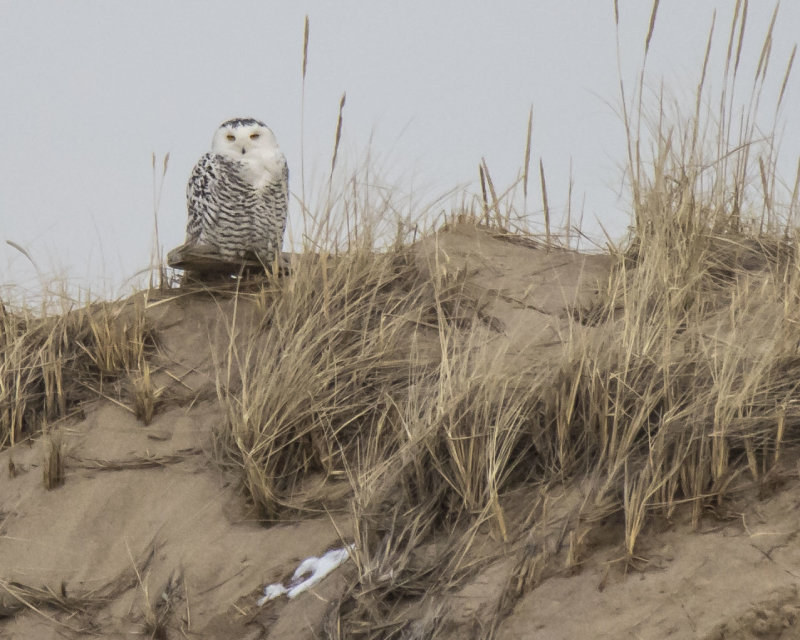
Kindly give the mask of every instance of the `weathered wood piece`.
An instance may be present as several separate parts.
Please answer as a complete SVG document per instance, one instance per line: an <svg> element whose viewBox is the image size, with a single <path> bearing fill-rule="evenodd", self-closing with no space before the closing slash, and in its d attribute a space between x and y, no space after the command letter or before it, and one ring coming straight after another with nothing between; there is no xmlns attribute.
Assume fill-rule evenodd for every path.
<svg viewBox="0 0 800 640"><path fill-rule="evenodd" d="M219 280L236 276L245 276L255 274L262 274L273 269L275 265L262 263L255 254L249 253L244 258L233 260L224 258L212 247L208 245L191 245L183 244L170 251L167 256L167 263L171 268L183 270L187 279L197 281ZM278 267L280 273L289 273L290 254L284 253L279 256Z"/></svg>

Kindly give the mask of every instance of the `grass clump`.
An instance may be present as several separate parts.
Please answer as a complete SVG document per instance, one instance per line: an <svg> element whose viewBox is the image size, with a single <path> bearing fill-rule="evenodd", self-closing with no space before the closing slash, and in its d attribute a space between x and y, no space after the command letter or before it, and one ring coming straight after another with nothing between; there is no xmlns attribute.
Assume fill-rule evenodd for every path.
<svg viewBox="0 0 800 640"><path fill-rule="evenodd" d="M163 387L157 387L152 380L152 375L150 366L146 360L142 359L139 364L138 370L132 374L132 390L134 414L146 426L151 423L164 390Z"/></svg>
<svg viewBox="0 0 800 640"><path fill-rule="evenodd" d="M129 302L99 303L55 315L44 308L38 315L27 309L19 312L5 311L0 315L0 447L14 445L22 439L38 433L44 420L50 422L66 417L78 401L94 396L103 389L105 383L142 366L153 345L153 335L145 316L143 298L134 296Z"/></svg>
<svg viewBox="0 0 800 640"><path fill-rule="evenodd" d="M337 256L322 255L319 259L301 258L287 279L273 281L254 302L264 315L246 350L233 356L234 376L219 382L220 398L227 411L226 442L243 467L248 490L269 520L284 512L321 507L321 496L305 481L322 488L324 481L348 481L365 463L400 451L422 417L435 409L409 404L409 388L429 384L442 359L440 337L432 328L442 321L454 332L468 332L467 322L480 324L479 302L464 294L457 281L444 278L427 280L412 251L402 248L379 254L364 249ZM230 394L229 379L237 380L238 389ZM472 500L473 489L464 488L464 499Z"/></svg>

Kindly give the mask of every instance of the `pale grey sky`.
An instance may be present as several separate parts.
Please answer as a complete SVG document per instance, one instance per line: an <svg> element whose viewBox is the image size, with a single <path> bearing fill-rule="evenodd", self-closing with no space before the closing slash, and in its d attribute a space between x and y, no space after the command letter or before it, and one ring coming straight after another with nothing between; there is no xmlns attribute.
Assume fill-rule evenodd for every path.
<svg viewBox="0 0 800 640"><path fill-rule="evenodd" d="M597 234L596 218L616 237L622 237L629 220L625 197L617 198L624 158L625 134L615 110L619 103L613 0L483 0L267 1L130 0L0 0L0 114L5 123L0 146L0 283L35 290L40 284L28 261L4 241L11 240L25 247L46 275L56 273L99 294L124 293L126 280L149 263L153 226L151 154L171 153L159 214L162 244L168 249L183 242L185 219L184 185L195 160L208 149L214 129L229 117L251 116L264 120L274 131L291 167L291 191L300 194L300 120L303 18L309 15L311 27L306 95L304 156L308 184L320 188L328 170L340 95L346 91L342 155L351 165L364 159L367 147L388 180L426 202L461 184L474 193L480 159L485 157L497 184L509 186L522 166L528 110L533 105L533 162L545 161L551 207L558 213L565 206L570 162L573 166L575 207L583 204L586 229ZM661 82L690 109L714 9L718 12L710 81L719 88L734 0L669 0L661 3L646 70L647 84L657 88ZM622 77L631 90L637 81L652 2L620 0ZM800 29L800 2L780 6L768 83L776 91ZM743 76L750 80L775 3L763 0L750 3ZM800 144L800 122L786 118L783 142L787 180L792 182ZM800 113L797 68L789 83L784 114ZM536 196L528 202L532 216L542 207Z"/></svg>

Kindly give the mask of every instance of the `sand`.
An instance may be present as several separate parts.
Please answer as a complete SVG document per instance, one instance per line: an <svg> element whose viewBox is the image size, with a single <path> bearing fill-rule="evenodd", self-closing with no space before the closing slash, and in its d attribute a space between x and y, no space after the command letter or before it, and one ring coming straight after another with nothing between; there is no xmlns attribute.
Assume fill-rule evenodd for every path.
<svg viewBox="0 0 800 640"><path fill-rule="evenodd" d="M233 301L192 294L154 303L147 311L159 338L155 380L165 391L153 422L146 427L111 393L83 405L78 414L56 426L66 452L66 483L50 491L44 488L42 462L49 439L41 436L0 452L0 637L9 639L148 636L148 616L164 614L166 638L301 640L321 637L325 612L343 593L356 568L347 561L317 585L293 599L279 598L262 607L256 606L266 584L287 581L301 561L352 542L352 526L346 512L318 515L277 523L259 521L242 492L236 472L215 462L213 431L224 423L216 397L215 368L227 346L230 327L249 322L247 313L233 314ZM796 464L786 456L769 489L742 491L719 512L706 514L696 530L685 513L647 528L640 545L641 560L632 566L624 561L619 535L593 536L578 567L557 561L536 587L513 603L495 631L496 640L596 638L686 638L727 639L800 637L800 545L800 487ZM508 359L547 360L559 352L574 307L590 305L610 265L608 258L508 242L468 225L457 225L420 244L418 258L422 267L464 278L465 286L486 300L487 338L494 348L508 349ZM520 556L487 535L495 557L442 599L437 638L482 638ZM562 487L562 505L574 500L581 487ZM552 557L561 558L565 551L556 544Z"/></svg>

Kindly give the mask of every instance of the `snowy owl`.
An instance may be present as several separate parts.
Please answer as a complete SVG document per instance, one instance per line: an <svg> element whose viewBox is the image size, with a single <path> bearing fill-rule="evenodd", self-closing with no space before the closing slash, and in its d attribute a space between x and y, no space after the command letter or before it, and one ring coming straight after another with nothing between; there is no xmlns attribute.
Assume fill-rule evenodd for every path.
<svg viewBox="0 0 800 640"><path fill-rule="evenodd" d="M250 117L227 120L215 132L210 153L203 155L194 168L187 186L188 221L187 226L187 245L206 244L215 248L223 259L234 260L252 252L265 264L271 264L281 248L286 222L288 202L288 170L286 160L278 145L274 133L263 123Z"/></svg>

